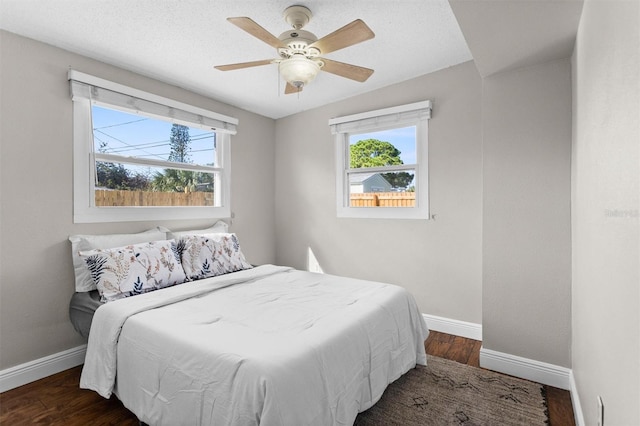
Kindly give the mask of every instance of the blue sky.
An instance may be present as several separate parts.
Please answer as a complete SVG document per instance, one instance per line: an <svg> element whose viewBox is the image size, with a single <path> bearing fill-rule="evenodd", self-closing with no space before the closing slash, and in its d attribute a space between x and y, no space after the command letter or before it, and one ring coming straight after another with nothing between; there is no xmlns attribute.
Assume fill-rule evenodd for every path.
<svg viewBox="0 0 640 426"><path fill-rule="evenodd" d="M100 107L95 106L92 108L95 148L97 152L100 147L101 142L107 143L106 153L146 158L167 160L170 152L169 140L172 123ZM190 158L192 163L205 165L214 163L215 155L213 147L214 133L195 128L190 128L191 146Z"/></svg>
<svg viewBox="0 0 640 426"><path fill-rule="evenodd" d="M169 140L172 123L96 106L92 108L95 146L97 152L100 147L101 143L107 143L106 153L145 158L167 160L170 152ZM350 140L351 145L362 139L376 139L389 142L401 151L401 158L404 164L416 164L415 126L414 126L375 132L351 135ZM191 144L190 158L192 163L204 165L215 163L215 152L212 146L214 133L195 128L190 128Z"/></svg>

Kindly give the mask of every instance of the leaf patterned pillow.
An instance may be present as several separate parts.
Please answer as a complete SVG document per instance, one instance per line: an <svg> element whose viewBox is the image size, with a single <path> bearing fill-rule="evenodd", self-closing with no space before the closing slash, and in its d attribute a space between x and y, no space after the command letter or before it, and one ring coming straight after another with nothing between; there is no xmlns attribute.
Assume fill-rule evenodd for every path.
<svg viewBox="0 0 640 426"><path fill-rule="evenodd" d="M79 252L87 266L101 296L103 303L143 293L178 284L183 283L186 279L175 240L162 240L131 245L109 249L97 249Z"/></svg>
<svg viewBox="0 0 640 426"><path fill-rule="evenodd" d="M237 236L233 233L214 233L216 234L192 235L187 235L182 237L179 243L179 250L181 253L182 264L188 279L193 280L216 276L228 273L253 268L246 260L240 248Z"/></svg>

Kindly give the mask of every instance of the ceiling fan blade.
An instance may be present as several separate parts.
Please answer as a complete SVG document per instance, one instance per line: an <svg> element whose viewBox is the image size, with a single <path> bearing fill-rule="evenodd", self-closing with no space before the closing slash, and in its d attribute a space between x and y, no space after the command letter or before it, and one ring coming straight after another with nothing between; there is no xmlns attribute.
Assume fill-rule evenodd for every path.
<svg viewBox="0 0 640 426"><path fill-rule="evenodd" d="M285 88L285 92L283 93L287 94L298 93L302 91L303 87L298 88L294 86L289 83L287 83Z"/></svg>
<svg viewBox="0 0 640 426"><path fill-rule="evenodd" d="M351 79L360 82L364 82L373 74L374 70L350 64L340 62L323 58L320 60L325 63L321 70L343 77Z"/></svg>
<svg viewBox="0 0 640 426"><path fill-rule="evenodd" d="M227 20L255 37L275 48L284 47L281 41L250 18L246 17L231 17L226 19Z"/></svg>
<svg viewBox="0 0 640 426"><path fill-rule="evenodd" d="M314 47L320 50L321 54L325 54L345 48L370 39L375 37L375 35L371 29L361 20L357 19L332 33L325 36L310 45L310 47Z"/></svg>
<svg viewBox="0 0 640 426"><path fill-rule="evenodd" d="M258 66L267 65L273 63L273 59L266 59L268 60L250 61L252 62L239 63L223 65L215 66L216 69L223 71L227 71L240 69Z"/></svg>

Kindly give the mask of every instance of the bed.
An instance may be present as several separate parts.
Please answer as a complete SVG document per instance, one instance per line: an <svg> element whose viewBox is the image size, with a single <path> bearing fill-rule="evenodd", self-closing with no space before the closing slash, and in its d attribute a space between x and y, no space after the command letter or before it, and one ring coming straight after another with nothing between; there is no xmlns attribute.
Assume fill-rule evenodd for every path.
<svg viewBox="0 0 640 426"><path fill-rule="evenodd" d="M114 394L144 423L157 425L352 425L358 412L366 410L379 400L387 385L418 364L426 365L424 342L429 332L413 298L404 288L387 284L314 273L273 265L261 266L193 281L105 303L99 302L91 321L86 358L80 385L107 398Z"/></svg>

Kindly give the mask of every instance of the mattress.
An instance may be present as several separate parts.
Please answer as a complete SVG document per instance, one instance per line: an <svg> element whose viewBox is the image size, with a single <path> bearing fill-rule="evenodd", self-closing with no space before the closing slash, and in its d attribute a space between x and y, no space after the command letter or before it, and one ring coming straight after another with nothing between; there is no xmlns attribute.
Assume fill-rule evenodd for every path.
<svg viewBox="0 0 640 426"><path fill-rule="evenodd" d="M428 330L412 296L399 286L299 271L271 265L264 265L253 269L176 286L104 304L95 311L80 385L108 398L113 393L143 422L155 425L352 425L356 415L378 401L387 385L418 364L426 364L424 345Z"/></svg>

